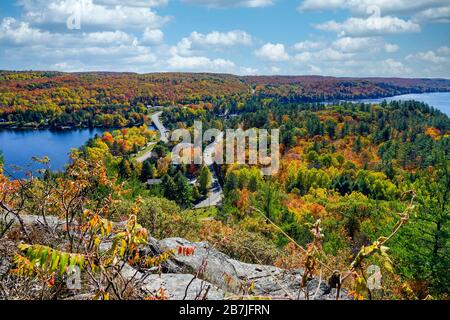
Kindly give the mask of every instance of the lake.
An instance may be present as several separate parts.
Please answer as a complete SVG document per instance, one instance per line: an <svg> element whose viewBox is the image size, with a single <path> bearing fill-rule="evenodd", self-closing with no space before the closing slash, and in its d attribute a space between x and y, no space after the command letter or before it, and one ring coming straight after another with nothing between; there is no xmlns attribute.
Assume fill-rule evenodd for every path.
<svg viewBox="0 0 450 320"><path fill-rule="evenodd" d="M391 97L376 99L364 99L358 100L358 102L371 103L381 103L384 99L388 102L393 101L403 101L414 100L418 101L423 102L438 109L450 117L450 92L441 92L439 93L434 93L412 94L408 94L395 96Z"/></svg>
<svg viewBox="0 0 450 320"><path fill-rule="evenodd" d="M5 169L16 178L24 178L24 171L18 171L14 166L18 166L23 169L28 170L34 170L44 167L41 165L32 161L32 156L41 157L48 156L51 161L50 165L51 169L56 171L63 170L69 159L69 154L72 148L79 148L88 140L97 134L102 135L105 130L101 129L81 129L77 130L58 131L48 130L0 130L0 149L3 153L5 160Z"/></svg>

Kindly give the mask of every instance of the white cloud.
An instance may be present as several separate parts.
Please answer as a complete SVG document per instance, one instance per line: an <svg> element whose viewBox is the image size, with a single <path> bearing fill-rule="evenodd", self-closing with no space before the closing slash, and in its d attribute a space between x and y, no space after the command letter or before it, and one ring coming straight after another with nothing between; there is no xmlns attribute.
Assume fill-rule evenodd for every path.
<svg viewBox="0 0 450 320"><path fill-rule="evenodd" d="M189 4L218 8L237 7L247 7L251 8L260 7L264 7L269 6L274 4L276 0L182 0L182 2Z"/></svg>
<svg viewBox="0 0 450 320"><path fill-rule="evenodd" d="M169 0L127 0L126 2L126 6L135 7L142 7L146 8L151 7L160 7L165 6L168 4ZM106 5L124 5L124 1L122 0L95 0L96 3Z"/></svg>
<svg viewBox="0 0 450 320"><path fill-rule="evenodd" d="M294 60L297 62L305 63L308 62L318 62L337 61L350 60L355 55L351 53L347 53L331 48L326 48L316 52L305 52L295 55Z"/></svg>
<svg viewBox="0 0 450 320"><path fill-rule="evenodd" d="M450 57L450 48L446 46L441 46L443 47L438 48L437 53L441 55Z"/></svg>
<svg viewBox="0 0 450 320"><path fill-rule="evenodd" d="M222 32L214 31L208 34L204 34L196 32L192 32L188 38L192 42L193 46L210 47L229 47L237 45L251 45L252 41L252 37L247 33L243 31L239 30L234 30L227 32Z"/></svg>
<svg viewBox="0 0 450 320"><path fill-rule="evenodd" d="M368 50L368 48L370 48L375 44L379 44L381 39L377 37L366 37L356 38L348 37L344 37L336 40L333 44L334 47L339 49L344 52L356 52L364 50Z"/></svg>
<svg viewBox="0 0 450 320"><path fill-rule="evenodd" d="M2 62L16 66L21 64L24 69L50 69L70 71L99 70L118 70L129 71L136 70L140 65L142 70L148 68L148 65L157 61L157 56L150 48L141 46L135 37L122 31L108 31L73 33L53 33L32 27L26 22L21 22L11 18L4 18L0 24L0 45L5 46Z"/></svg>
<svg viewBox="0 0 450 320"><path fill-rule="evenodd" d="M303 52L294 56L294 60L298 62L304 63L312 60L313 58L313 53L309 52Z"/></svg>
<svg viewBox="0 0 450 320"><path fill-rule="evenodd" d="M28 46L39 45L51 48L56 48L89 47L94 46L101 47L114 45L115 46L121 45L136 46L138 42L136 38L122 31L106 31L98 32L66 34L58 33L52 33L32 27L26 22L17 21L13 18L8 17L3 19L0 25L0 43L9 43L12 45L21 45Z"/></svg>
<svg viewBox="0 0 450 320"><path fill-rule="evenodd" d="M357 15L365 15L369 9L374 8L382 15L408 15L413 18L412 20L416 22L441 23L448 23L450 20L450 4L448 0L303 0L298 7L299 12L312 11L320 11L342 9L348 10Z"/></svg>
<svg viewBox="0 0 450 320"><path fill-rule="evenodd" d="M447 0L441 1L443 0L303 0L298 8L301 11L329 10L342 9L351 10L351 12L364 15L369 7L378 7L382 14L403 14L407 13L412 14L425 10L446 5Z"/></svg>
<svg viewBox="0 0 450 320"><path fill-rule="evenodd" d="M143 43L148 44L157 44L162 43L164 38L164 34L160 29L156 29L146 28L144 31L142 39Z"/></svg>
<svg viewBox="0 0 450 320"><path fill-rule="evenodd" d="M445 23L449 23L450 21L450 6L444 6L446 7L431 8L418 13L414 17L415 20L419 22L426 22Z"/></svg>
<svg viewBox="0 0 450 320"><path fill-rule="evenodd" d="M215 50L217 51L236 46L248 46L252 44L252 36L241 30L235 30L227 32L220 32L216 31L206 34L193 31L189 36L184 38L179 41L176 47L172 48L173 53L187 56L194 55L196 51L209 50Z"/></svg>
<svg viewBox="0 0 450 320"><path fill-rule="evenodd" d="M241 67L240 70L240 74L243 75L254 75L258 74L258 70L257 68L245 67Z"/></svg>
<svg viewBox="0 0 450 320"><path fill-rule="evenodd" d="M23 15L25 20L33 24L41 25L52 24L66 24L68 19L75 14L80 16L81 27L86 26L94 26L115 29L127 28L148 27L158 28L168 22L171 18L159 16L148 7L142 6L145 1L133 1L128 5L113 5L117 1L71 0L23 0L19 2L24 11ZM158 1L148 1L146 2L156 4Z"/></svg>
<svg viewBox="0 0 450 320"><path fill-rule="evenodd" d="M319 30L336 32L339 36L367 36L376 35L395 34L417 32L422 31L419 25L410 20L404 20L396 17L386 16L382 17L372 16L366 19L352 17L340 23L333 20L325 23L314 26Z"/></svg>
<svg viewBox="0 0 450 320"><path fill-rule="evenodd" d="M417 52L419 53L408 55L405 60L414 61L423 61L436 64L450 64L450 48L443 46L445 47L441 47L435 51Z"/></svg>
<svg viewBox="0 0 450 320"><path fill-rule="evenodd" d="M394 44L386 43L382 37L355 37L357 38L349 37L342 37L333 42L332 46L340 51L349 53L354 52L378 52L382 49L389 53L395 52L399 50L399 46Z"/></svg>
<svg viewBox="0 0 450 320"><path fill-rule="evenodd" d="M325 47L326 45L326 43L321 41L313 41L308 40L300 42L299 42L294 45L295 50L299 51L310 50L321 49Z"/></svg>
<svg viewBox="0 0 450 320"><path fill-rule="evenodd" d="M289 56L285 49L285 46L282 44L277 44L267 43L264 45L259 49L255 51L255 54L260 58L264 60L269 61L277 62L289 60Z"/></svg>
<svg viewBox="0 0 450 320"><path fill-rule="evenodd" d="M373 64L373 67L369 67L368 72L373 76L377 76L381 75L386 76L395 76L406 77L410 76L413 71L409 67L405 66L402 62L392 59L387 59L380 62Z"/></svg>
<svg viewBox="0 0 450 320"><path fill-rule="evenodd" d="M231 61L223 59L211 59L207 57L199 56L187 57L177 56L173 56L168 60L169 68L177 70L187 70L213 71L226 72L232 70L236 65Z"/></svg>
<svg viewBox="0 0 450 320"><path fill-rule="evenodd" d="M31 45L35 43L43 43L47 42L51 39L52 35L48 32L47 32L32 28L28 23L24 22L17 21L16 19L8 17L3 19L0 25L0 42L4 42L13 44L18 45Z"/></svg>
<svg viewBox="0 0 450 320"><path fill-rule="evenodd" d="M98 45L102 44L107 45L116 44L114 45L120 44L131 45L136 44L136 38L135 38L124 32L120 31L105 31L101 32L84 33L78 38L78 42L83 45ZM72 41L78 37L76 36L72 36ZM61 37L67 37L66 35Z"/></svg>
<svg viewBox="0 0 450 320"><path fill-rule="evenodd" d="M398 45L394 44L386 43L384 46L385 51L388 53L392 53L396 52L401 48Z"/></svg>
<svg viewBox="0 0 450 320"><path fill-rule="evenodd" d="M277 74L281 72L281 69L279 67L273 66L269 68L271 74Z"/></svg>

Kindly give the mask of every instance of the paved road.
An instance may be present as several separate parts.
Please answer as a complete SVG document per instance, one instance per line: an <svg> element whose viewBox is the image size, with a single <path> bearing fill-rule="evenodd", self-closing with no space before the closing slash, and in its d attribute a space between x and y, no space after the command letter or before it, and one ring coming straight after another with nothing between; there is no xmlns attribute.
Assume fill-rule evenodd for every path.
<svg viewBox="0 0 450 320"><path fill-rule="evenodd" d="M151 116L152 121L155 126L160 132L160 140L164 142L164 143L168 143L169 141L170 132L165 127L161 122L160 119L160 117L163 112L162 111L157 113L156 113Z"/></svg>
<svg viewBox="0 0 450 320"><path fill-rule="evenodd" d="M148 159L152 157L152 149L141 156L137 158L136 159L137 162L142 163ZM147 144L147 148L153 145L155 145L158 143L156 142L151 142Z"/></svg>
<svg viewBox="0 0 450 320"><path fill-rule="evenodd" d="M213 166L214 160L213 162L213 157L216 147L218 143L222 142L224 134L222 132L221 135L211 144L206 148L203 155L205 164L208 166L212 174L212 186L208 198L202 201L195 206L195 209L207 208L208 207L215 206L219 205L222 201L223 197L223 190L218 180L217 175Z"/></svg>
<svg viewBox="0 0 450 320"><path fill-rule="evenodd" d="M217 206L222 203L223 195L223 191L221 186L217 178L217 176L213 167L209 167L212 173L213 177L212 187L210 191L209 197L206 199L197 204L194 208L196 209L200 209L209 207L213 206Z"/></svg>
<svg viewBox="0 0 450 320"><path fill-rule="evenodd" d="M213 164L214 163L213 158L217 144L223 141L224 135L225 134L221 133L212 144L209 145L205 150L203 155L205 163L209 168L212 174L212 186L208 198L202 201L194 207L197 209L205 208L218 205L222 202L223 196L223 190L218 180ZM170 133L160 121L160 117L163 112L162 111L152 115L151 118L155 126L160 132L160 140L166 143L169 142ZM152 156L152 151L150 151L135 160L141 163L148 159ZM156 142L151 142L148 146L152 144L156 144Z"/></svg>
<svg viewBox="0 0 450 320"><path fill-rule="evenodd" d="M154 125L160 132L160 140L166 143L170 142L169 141L169 137L170 133L160 121L160 117L163 112L162 111L152 115L151 118ZM136 159L139 163L141 163L148 159L152 157L152 151L148 151L148 152L141 156ZM149 147L156 144L158 142L151 142L146 146Z"/></svg>

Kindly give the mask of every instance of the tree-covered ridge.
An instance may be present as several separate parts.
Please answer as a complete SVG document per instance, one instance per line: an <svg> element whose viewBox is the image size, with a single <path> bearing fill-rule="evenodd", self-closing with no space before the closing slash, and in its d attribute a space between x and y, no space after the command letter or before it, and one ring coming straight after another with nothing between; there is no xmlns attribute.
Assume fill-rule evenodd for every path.
<svg viewBox="0 0 450 320"><path fill-rule="evenodd" d="M256 92L262 96L270 96L272 97L281 96L285 97L285 101L296 102L331 101L385 97L411 93L438 92L440 91L445 92L450 90L450 84L449 80L443 79L414 79L392 78L341 78L317 76L247 76L244 80L253 86Z"/></svg>
<svg viewBox="0 0 450 320"><path fill-rule="evenodd" d="M0 118L4 125L13 126L55 127L68 126L73 127L77 126L86 127L90 126L117 127L140 125L146 121L145 117L147 106L180 104L207 107L219 100L229 100L235 95L243 95L249 92L248 86L239 79L235 77L224 75L200 74L154 74L142 75L122 73L80 73L74 74L41 72L25 73L19 73L1 72L0 77Z"/></svg>
<svg viewBox="0 0 450 320"><path fill-rule="evenodd" d="M11 127L91 127L95 126L110 127L133 126L140 125L146 121L145 114L147 105L178 105L196 108L204 108L210 110L216 108L222 109L238 105L252 96L263 97L283 97L284 102L304 102L381 97L414 92L450 91L450 81L442 79L339 78L325 77L240 77L231 75L217 74L162 73L155 74L105 73L17 72L0 71L0 125Z"/></svg>

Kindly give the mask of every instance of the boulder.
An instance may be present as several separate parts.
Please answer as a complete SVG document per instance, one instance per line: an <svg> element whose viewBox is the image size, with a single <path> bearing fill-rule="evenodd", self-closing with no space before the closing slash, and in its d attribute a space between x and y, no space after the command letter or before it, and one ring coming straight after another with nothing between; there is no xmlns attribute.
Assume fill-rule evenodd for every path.
<svg viewBox="0 0 450 320"><path fill-rule="evenodd" d="M269 297L273 299L306 299L305 290L300 290L300 285L303 273L303 269L291 270L285 270L272 266L245 263L232 259L226 255L218 251L206 242L193 243L181 238L171 238L158 241L158 247L164 250L176 250L180 247L189 247L195 249L194 254L187 256L178 254L173 258L174 262L180 266L181 272L195 274L200 278L205 280L217 286L225 291L240 295L247 294ZM313 279L308 282L306 287L307 293L309 299L327 300L336 298L336 289L330 289L324 280ZM349 299L347 293L341 289L340 299Z"/></svg>
<svg viewBox="0 0 450 320"><path fill-rule="evenodd" d="M143 291L150 295L159 293L160 289L164 289L165 294L169 300L222 300L226 297L226 293L222 290L214 285L204 280L199 279L190 274L175 274L171 273L161 274L145 274L137 271L128 265L123 268L121 273L124 279L133 279L135 284Z"/></svg>

